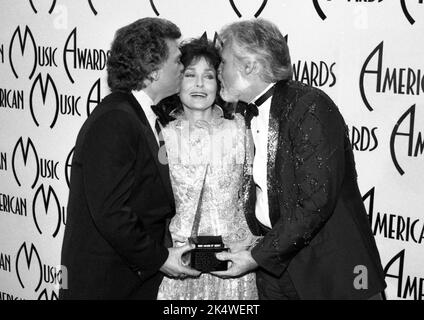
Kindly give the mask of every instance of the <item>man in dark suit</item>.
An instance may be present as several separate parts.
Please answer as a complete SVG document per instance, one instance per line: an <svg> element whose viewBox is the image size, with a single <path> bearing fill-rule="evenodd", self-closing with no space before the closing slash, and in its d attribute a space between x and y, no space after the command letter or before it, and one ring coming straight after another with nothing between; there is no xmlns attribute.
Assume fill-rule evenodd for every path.
<svg viewBox="0 0 424 320"><path fill-rule="evenodd" d="M108 83L112 91L95 109L82 127L78 135L73 158L67 218L62 250L62 265L66 267L68 287L60 290L60 299L155 299L163 274L175 277L197 276L199 272L182 265L181 255L190 250L190 245L174 249L166 223L175 213L174 201L168 174L168 166L158 156L162 142L156 129L161 129L152 106L165 97L176 93L179 87L182 68L177 40L181 36L179 28L169 21L157 18L144 18L122 28L116 34L108 61Z"/></svg>
<svg viewBox="0 0 424 320"><path fill-rule="evenodd" d="M220 259L233 261L232 267L228 271L215 273L223 277L234 277L256 268L259 297L265 299L375 299L385 287L384 276L379 255L357 184L357 175L347 127L337 107L327 95L318 89L290 80L292 75L290 56L285 39L275 25L262 19L234 23L224 28L220 35L223 45L220 78L222 82L221 96L228 101L240 100L249 103L243 110L254 148L254 163L246 167L246 178L244 190L246 217L250 227L255 234L264 236L254 247L234 253L224 253L217 255Z"/></svg>

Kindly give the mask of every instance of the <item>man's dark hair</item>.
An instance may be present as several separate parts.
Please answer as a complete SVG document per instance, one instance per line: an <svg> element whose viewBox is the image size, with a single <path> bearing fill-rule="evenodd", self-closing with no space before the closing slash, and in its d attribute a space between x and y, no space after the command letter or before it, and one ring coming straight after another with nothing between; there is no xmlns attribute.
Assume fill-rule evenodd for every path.
<svg viewBox="0 0 424 320"><path fill-rule="evenodd" d="M167 59L169 54L168 46L165 40L174 40L181 37L180 29L174 24L168 20L157 18L142 18L118 30L113 41L107 63L108 81L108 85L112 91L122 91L129 92L133 90L142 90L145 86L144 82L154 70L158 70Z"/></svg>

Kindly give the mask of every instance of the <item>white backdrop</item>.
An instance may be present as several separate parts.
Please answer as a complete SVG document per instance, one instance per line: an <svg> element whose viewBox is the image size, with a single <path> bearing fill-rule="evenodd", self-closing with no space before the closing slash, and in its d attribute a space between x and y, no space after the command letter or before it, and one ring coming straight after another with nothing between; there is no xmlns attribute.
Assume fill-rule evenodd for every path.
<svg viewBox="0 0 424 320"><path fill-rule="evenodd" d="M65 226L68 191L67 179L75 139L80 127L99 100L107 94L105 61L115 30L141 17L158 16L171 20L181 28L184 38L200 36L206 30L210 38L225 24L245 18L264 17L276 23L288 38L296 79L320 87L336 101L348 124L355 153L360 187L386 271L387 299L424 299L424 180L424 97L424 0L378 0L373 1L323 0L229 0L90 0L0 0L0 299L55 299L62 276L59 271L61 243Z"/></svg>

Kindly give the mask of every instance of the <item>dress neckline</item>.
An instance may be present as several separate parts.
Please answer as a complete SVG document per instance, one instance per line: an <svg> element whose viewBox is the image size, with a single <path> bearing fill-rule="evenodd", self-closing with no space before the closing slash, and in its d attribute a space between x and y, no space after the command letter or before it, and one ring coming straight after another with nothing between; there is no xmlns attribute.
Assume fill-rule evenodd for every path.
<svg viewBox="0 0 424 320"><path fill-rule="evenodd" d="M211 121L202 120L198 120L195 122L194 127L201 128L216 127L222 125L224 122L224 115L223 111L221 107L215 104L212 108L212 117ZM171 111L170 115L175 118L175 125L180 128L183 122L187 122L189 121L186 116L184 110L174 110L172 111Z"/></svg>

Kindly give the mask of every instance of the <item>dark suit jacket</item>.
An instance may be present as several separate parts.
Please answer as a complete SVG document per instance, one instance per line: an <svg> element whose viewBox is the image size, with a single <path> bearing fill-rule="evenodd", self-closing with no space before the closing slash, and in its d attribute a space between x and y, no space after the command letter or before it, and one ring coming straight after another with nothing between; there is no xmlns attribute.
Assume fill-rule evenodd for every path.
<svg viewBox="0 0 424 320"><path fill-rule="evenodd" d="M277 84L271 103L268 139L268 158L267 171L269 209L272 228L252 251L252 256L262 268L279 278L287 270L301 299L367 299L385 288L384 276L379 255L358 187L354 159L346 125L338 109L329 97L320 90L292 81L282 81ZM244 191L247 196L247 219L250 227L258 236L261 232L254 212L255 204L255 189L251 175L247 175ZM354 284L356 276L367 276L367 289L356 289ZM356 281L365 286L364 282L357 277Z"/></svg>
<svg viewBox="0 0 424 320"><path fill-rule="evenodd" d="M67 268L68 288L60 291L60 299L155 299L162 277L158 270L168 257L167 247L171 244L166 222L175 214L173 196L168 173L168 166L158 163L158 146L151 128L141 107L133 95L125 93L112 93L99 104L84 124L79 132L73 157L67 218L62 250L62 264Z"/></svg>

